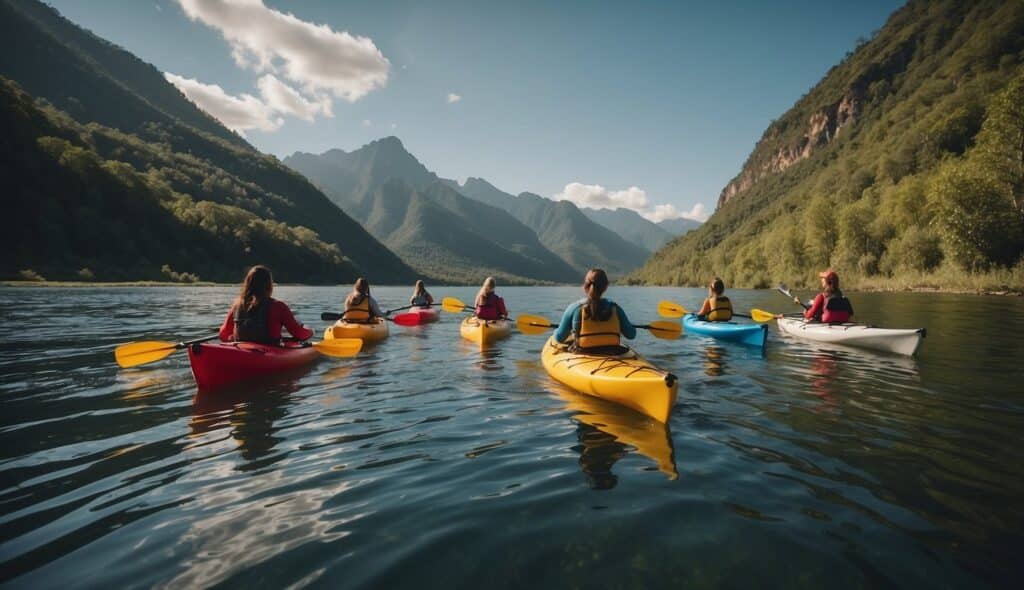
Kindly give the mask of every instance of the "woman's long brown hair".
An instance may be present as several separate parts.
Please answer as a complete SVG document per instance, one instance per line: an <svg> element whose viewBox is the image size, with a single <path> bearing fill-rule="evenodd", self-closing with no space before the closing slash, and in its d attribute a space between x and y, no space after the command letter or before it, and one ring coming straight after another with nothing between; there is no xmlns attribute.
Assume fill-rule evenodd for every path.
<svg viewBox="0 0 1024 590"><path fill-rule="evenodd" d="M425 285L423 280L417 280L414 287L414 291L413 296L418 296L426 293Z"/></svg>
<svg viewBox="0 0 1024 590"><path fill-rule="evenodd" d="M361 304L364 299L370 295L370 287L367 280L360 276L355 282L353 288L353 292L348 297L349 304L356 305Z"/></svg>
<svg viewBox="0 0 1024 590"><path fill-rule="evenodd" d="M825 278L826 286L825 292L829 295L836 294L842 295L839 284L839 278L837 274L832 274L831 276Z"/></svg>
<svg viewBox="0 0 1024 590"><path fill-rule="evenodd" d="M589 310L591 318L597 318L599 305L601 297L608 287L609 281L606 273L603 269L597 268L592 268L587 272L583 287L587 295L588 302L586 304Z"/></svg>
<svg viewBox="0 0 1024 590"><path fill-rule="evenodd" d="M249 313L270 296L273 286L273 281L270 269L262 265L256 265L249 270L242 284L240 293L235 303L235 307Z"/></svg>

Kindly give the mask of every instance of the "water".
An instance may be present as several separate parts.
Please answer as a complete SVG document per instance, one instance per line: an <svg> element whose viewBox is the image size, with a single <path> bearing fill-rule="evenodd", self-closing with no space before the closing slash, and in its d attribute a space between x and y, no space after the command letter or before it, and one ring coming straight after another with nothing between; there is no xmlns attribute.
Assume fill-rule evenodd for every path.
<svg viewBox="0 0 1024 590"><path fill-rule="evenodd" d="M928 327L918 359L802 343L770 332L767 353L687 335L675 342L639 335L637 349L681 378L679 398L667 428L625 409L567 391L547 378L538 358L544 338L516 334L485 353L458 338L457 317L447 313L440 323L413 329L393 327L391 338L351 359L323 359L298 375L208 395L197 393L183 352L151 365L120 371L113 362L112 348L123 341L203 336L222 319L235 290L218 288L18 289L0 289L3 324L0 447L0 583L23 588L169 586L402 588L443 587L957 587L1014 586L1021 580L1024 542L1024 370L1016 335L1024 331L1023 299L929 294L857 294L853 298L860 319L883 325ZM661 298L698 307L701 290L613 288L611 293L637 321L652 320ZM567 288L501 288L512 313L537 313L553 318L580 291ZM319 313L337 309L341 288L279 287L277 292L306 324L320 328ZM792 303L770 291L734 291L736 307L790 312ZM405 303L409 288L381 288L374 291L385 309ZM472 288L437 289L434 294L472 299Z"/></svg>

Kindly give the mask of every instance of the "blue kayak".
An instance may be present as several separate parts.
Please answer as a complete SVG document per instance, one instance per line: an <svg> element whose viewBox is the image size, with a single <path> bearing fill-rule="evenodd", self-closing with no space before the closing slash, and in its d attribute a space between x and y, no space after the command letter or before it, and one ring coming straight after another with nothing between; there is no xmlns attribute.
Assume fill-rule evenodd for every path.
<svg viewBox="0 0 1024 590"><path fill-rule="evenodd" d="M748 323L743 324L732 322L715 322L699 320L695 314L687 314L683 319L683 325L687 333L698 334L759 347L765 347L768 325Z"/></svg>

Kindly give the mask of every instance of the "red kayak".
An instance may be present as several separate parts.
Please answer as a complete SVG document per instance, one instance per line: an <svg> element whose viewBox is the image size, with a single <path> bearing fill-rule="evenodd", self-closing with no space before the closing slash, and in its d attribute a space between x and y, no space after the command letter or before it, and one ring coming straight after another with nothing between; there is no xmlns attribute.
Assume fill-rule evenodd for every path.
<svg viewBox="0 0 1024 590"><path fill-rule="evenodd" d="M438 320L440 315L439 310L434 307L425 307L423 308L413 308L408 313L412 315L417 315L419 324L434 322Z"/></svg>
<svg viewBox="0 0 1024 590"><path fill-rule="evenodd" d="M204 389L219 387L228 384L300 367L314 361L320 354L315 348L307 344L296 342L286 342L280 346L243 342L221 343L198 343L188 346L188 355L194 377L199 388Z"/></svg>

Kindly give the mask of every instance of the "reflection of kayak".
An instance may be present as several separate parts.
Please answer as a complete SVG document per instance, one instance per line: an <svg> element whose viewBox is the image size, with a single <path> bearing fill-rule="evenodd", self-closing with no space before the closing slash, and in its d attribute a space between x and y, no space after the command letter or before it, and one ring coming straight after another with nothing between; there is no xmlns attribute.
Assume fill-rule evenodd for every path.
<svg viewBox="0 0 1024 590"><path fill-rule="evenodd" d="M460 332L463 338L479 344L485 346L510 335L511 331L511 322L507 320L491 320L487 321L479 319L474 316L469 316L463 320L460 328Z"/></svg>
<svg viewBox="0 0 1024 590"><path fill-rule="evenodd" d="M574 413L573 419L579 422L593 427L613 437L618 442L635 448L637 452L655 461L659 469L671 479L676 479L678 475L674 459L674 452L667 424L653 421L647 417L625 409L619 405L603 401L592 396L580 394L564 386L557 385L551 388L567 403L567 409Z"/></svg>
<svg viewBox="0 0 1024 590"><path fill-rule="evenodd" d="M412 308L408 313L417 315L420 324L435 322L439 319L440 312L435 307L424 307L422 308Z"/></svg>
<svg viewBox="0 0 1024 590"><path fill-rule="evenodd" d="M188 355L194 377L199 388L207 389L295 368L308 364L318 357L318 351L310 345L296 342L287 342L281 346L242 342L231 343L196 343L188 347Z"/></svg>
<svg viewBox="0 0 1024 590"><path fill-rule="evenodd" d="M542 350L542 362L548 373L555 379L581 392L626 406L652 417L661 422L666 422L677 395L678 381L675 375L658 369L627 347L622 347L623 353L612 355L596 355L569 351L567 344L559 344L551 337Z"/></svg>
<svg viewBox="0 0 1024 590"><path fill-rule="evenodd" d="M821 342L832 343L897 353L910 356L914 355L926 333L925 329L894 329L873 327L865 324L846 323L842 324L828 324L806 321L794 318L781 318L776 321L780 331L799 338Z"/></svg>
<svg viewBox="0 0 1024 590"><path fill-rule="evenodd" d="M341 319L333 325L325 329L324 336L324 340L343 338L356 338L361 339L365 342L374 342L382 340L388 336L388 323L382 318L375 318L375 320L368 322L348 322Z"/></svg>
<svg viewBox="0 0 1024 590"><path fill-rule="evenodd" d="M762 324L744 324L732 322L715 322L699 320L695 314L687 314L683 319L683 325L687 333L693 333L728 341L738 342L754 346L765 347L768 327Z"/></svg>

